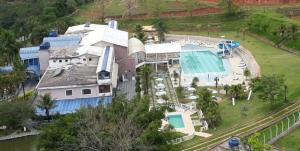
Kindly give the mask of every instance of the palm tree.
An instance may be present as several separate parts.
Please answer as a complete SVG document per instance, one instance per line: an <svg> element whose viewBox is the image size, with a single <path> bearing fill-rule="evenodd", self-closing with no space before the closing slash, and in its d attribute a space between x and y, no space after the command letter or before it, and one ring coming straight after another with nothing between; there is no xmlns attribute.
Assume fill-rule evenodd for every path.
<svg viewBox="0 0 300 151"><path fill-rule="evenodd" d="M148 96L149 94L149 89L151 82L152 73L152 69L147 65L143 66L145 67L142 67L139 73L141 78L142 86L144 93L144 94Z"/></svg>
<svg viewBox="0 0 300 151"><path fill-rule="evenodd" d="M45 94L41 96L40 95L40 99L37 105L37 107L43 110L45 110L45 113L47 117L48 122L50 122L50 115L49 110L55 108L56 106L54 100L52 100L51 95L48 93Z"/></svg>
<svg viewBox="0 0 300 151"><path fill-rule="evenodd" d="M174 80L176 83L178 76L179 78L179 75L174 69L173 74Z"/></svg>
<svg viewBox="0 0 300 151"><path fill-rule="evenodd" d="M242 95L244 92L244 90L241 84L237 84L239 85L233 85L231 86L229 91L230 95L236 99L240 99Z"/></svg>
<svg viewBox="0 0 300 151"><path fill-rule="evenodd" d="M246 78L247 81L248 78L251 74L250 70L247 68L246 68L243 73Z"/></svg>
<svg viewBox="0 0 300 151"><path fill-rule="evenodd" d="M224 88L226 96L227 96L228 92L228 91L230 88L230 86L226 84L225 86L224 84Z"/></svg>
<svg viewBox="0 0 300 151"><path fill-rule="evenodd" d="M155 27L158 34L159 42L161 42L165 41L165 33L167 33L167 26L163 21L159 20L154 24L154 28Z"/></svg>
<svg viewBox="0 0 300 151"><path fill-rule="evenodd" d="M192 81L191 87L192 86L194 88L198 87L197 86L198 81L199 83L199 78L198 77L194 77Z"/></svg>
<svg viewBox="0 0 300 151"><path fill-rule="evenodd" d="M218 87L219 78L217 77L214 78L216 90Z"/></svg>
<svg viewBox="0 0 300 151"><path fill-rule="evenodd" d="M148 39L145 38L147 38L144 31L143 30L142 26L139 24L137 24L134 29L135 37L141 41L142 43L146 43L144 42Z"/></svg>
<svg viewBox="0 0 300 151"><path fill-rule="evenodd" d="M25 99L25 93L24 82L26 79L26 71L25 73L26 68L25 67L23 63L22 65L22 62L18 60L16 60L14 64L14 66L16 74L18 81L16 81L18 85L21 84L22 86L23 96Z"/></svg>
<svg viewBox="0 0 300 151"><path fill-rule="evenodd" d="M220 112L218 108L218 103L213 100L211 91L205 88L201 89L200 89L196 92L198 93L197 106L198 109L201 109L202 113L203 112L205 119L208 123L208 125L212 128L213 128L219 125L221 121L221 117Z"/></svg>
<svg viewBox="0 0 300 151"><path fill-rule="evenodd" d="M168 102L169 98L167 95L163 95L160 97L163 97L161 98L167 102L167 105L169 105L169 100Z"/></svg>

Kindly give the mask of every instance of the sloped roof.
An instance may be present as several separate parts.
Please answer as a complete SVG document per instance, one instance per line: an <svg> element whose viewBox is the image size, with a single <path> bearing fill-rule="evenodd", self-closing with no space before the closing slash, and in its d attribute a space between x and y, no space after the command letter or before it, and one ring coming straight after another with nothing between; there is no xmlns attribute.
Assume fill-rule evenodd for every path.
<svg viewBox="0 0 300 151"><path fill-rule="evenodd" d="M31 59L37 58L39 57L38 53L39 51L39 47L29 47L25 48L20 48L20 56L22 60Z"/></svg>
<svg viewBox="0 0 300 151"><path fill-rule="evenodd" d="M58 113L60 114L64 114L73 113L81 108L86 107L95 107L99 105L107 105L111 103L112 101L112 97L110 96L106 96L102 98L99 97L85 98L69 99L55 100L55 108L49 110L50 114L50 115L54 115ZM45 110L39 109L41 108L36 108L36 114L38 115L45 116Z"/></svg>
<svg viewBox="0 0 300 151"><path fill-rule="evenodd" d="M46 37L43 39L43 43L48 42L50 43L50 47L56 47L65 46L78 45L81 40L81 37L79 35L75 35L67 36L63 35L65 36L53 37Z"/></svg>
<svg viewBox="0 0 300 151"><path fill-rule="evenodd" d="M48 70L45 72L38 85L37 84L37 89L41 89L51 87L69 86L84 85L88 85L97 84L97 78L96 71L97 67L96 66L78 65L73 65L66 68L58 70L59 69L54 69Z"/></svg>
<svg viewBox="0 0 300 151"><path fill-rule="evenodd" d="M72 26L67 29L66 34L79 33L77 32L84 31L91 31L100 30L104 27L108 27L107 25L91 24L88 26L90 27L86 27L85 24L81 24L81 25Z"/></svg>
<svg viewBox="0 0 300 151"><path fill-rule="evenodd" d="M106 27L101 29L89 32L86 36L84 36L80 44L81 45L93 45L101 41L113 44L125 47L128 47L128 32L123 31Z"/></svg>
<svg viewBox="0 0 300 151"><path fill-rule="evenodd" d="M138 52L144 52L145 54L145 47L144 45L139 39L135 38L130 38L128 44L128 55L131 55Z"/></svg>

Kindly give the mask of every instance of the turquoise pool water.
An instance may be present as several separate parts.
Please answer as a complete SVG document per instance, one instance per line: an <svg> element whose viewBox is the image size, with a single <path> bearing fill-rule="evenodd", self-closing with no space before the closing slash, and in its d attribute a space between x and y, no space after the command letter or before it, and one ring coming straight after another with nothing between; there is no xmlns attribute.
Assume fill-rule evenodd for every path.
<svg viewBox="0 0 300 151"><path fill-rule="evenodd" d="M169 124L171 125L175 128L184 128L184 123L183 122L182 115L169 115L167 116Z"/></svg>
<svg viewBox="0 0 300 151"><path fill-rule="evenodd" d="M206 73L224 73L228 70L229 66L229 63L227 59L223 59L218 56L211 50L207 48L198 46L190 45L186 45L182 47L182 51L180 55L180 62L182 69L183 73L188 74L194 74L201 73L199 74Z"/></svg>

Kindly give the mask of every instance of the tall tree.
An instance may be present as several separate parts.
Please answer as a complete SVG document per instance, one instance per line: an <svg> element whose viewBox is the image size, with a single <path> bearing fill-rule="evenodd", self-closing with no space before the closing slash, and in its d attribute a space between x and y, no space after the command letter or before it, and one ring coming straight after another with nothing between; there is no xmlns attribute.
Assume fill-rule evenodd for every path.
<svg viewBox="0 0 300 151"><path fill-rule="evenodd" d="M47 117L48 122L50 122L50 113L49 111L54 108L56 107L54 100L52 99L50 94L48 93L45 94L41 96L40 95L40 99L37 105L37 107L43 110L45 110L45 114Z"/></svg>
<svg viewBox="0 0 300 151"><path fill-rule="evenodd" d="M217 102L213 101L212 97L212 93L207 89L205 88L201 88L203 89L199 89L197 93L198 97L197 102L197 108L199 109L203 112L205 119L207 122L209 126L209 127L214 128L220 124L222 120L221 118L220 111L219 111Z"/></svg>
<svg viewBox="0 0 300 151"><path fill-rule="evenodd" d="M178 77L179 79L179 75L174 69L173 73L174 81L177 82Z"/></svg>
<svg viewBox="0 0 300 151"><path fill-rule="evenodd" d="M155 22L154 26L156 29L158 35L159 41L160 42L166 41L165 40L165 33L169 32L168 31L167 25L165 24L166 23L160 20L159 20Z"/></svg>
<svg viewBox="0 0 300 151"><path fill-rule="evenodd" d="M14 33L8 30L2 29L0 27L0 42L1 40L0 47L0 58L3 59L3 60L6 65L11 64L19 57L18 53L18 49L19 45L16 41L16 37L15 37Z"/></svg>
<svg viewBox="0 0 300 151"><path fill-rule="evenodd" d="M0 103L0 117L1 117L0 121L0 125L6 125L9 129L13 128L12 129L20 128L21 127L23 122L32 117L34 113L31 104L26 100L20 100L18 101L8 102L4 102Z"/></svg>
<svg viewBox="0 0 300 151"><path fill-rule="evenodd" d="M149 91L151 83L152 75L152 70L150 66L146 65L143 67L142 67L139 73L139 74L141 78L142 86L144 93L144 94L148 96L149 95Z"/></svg>
<svg viewBox="0 0 300 151"><path fill-rule="evenodd" d="M225 86L224 84L225 95L227 96L229 89L230 91L230 87L227 83Z"/></svg>
<svg viewBox="0 0 300 151"><path fill-rule="evenodd" d="M171 131L156 131L161 125L161 120L164 116L164 109L150 110L149 112L149 100L140 98L129 101L125 100L124 97L115 97L111 104L105 107L101 106L94 108L85 108L76 113L67 115L60 118L52 124L45 127L42 130L39 141L39 148L46 150L62 150L66 151L81 150L108 150L121 151L128 150L126 151L141 150L160 150L164 151L173 150L180 150L171 144L167 144L167 140L173 139L174 135Z"/></svg>
<svg viewBox="0 0 300 151"><path fill-rule="evenodd" d="M250 75L251 77L251 73L249 69L247 68L246 68L243 73L246 78L246 81Z"/></svg>
<svg viewBox="0 0 300 151"><path fill-rule="evenodd" d="M140 40L142 43L146 43L145 42L147 39L145 32L143 31L143 27L139 24L137 24L134 29L134 31L136 38Z"/></svg>
<svg viewBox="0 0 300 151"><path fill-rule="evenodd" d="M236 99L242 99L242 97L244 93L244 89L242 85L240 84L236 85L232 85L229 90L229 94L232 95L230 96Z"/></svg>
<svg viewBox="0 0 300 151"><path fill-rule="evenodd" d="M216 90L218 87L219 78L217 77L214 78Z"/></svg>
<svg viewBox="0 0 300 151"><path fill-rule="evenodd" d="M257 93L259 98L263 100L263 101L267 101L270 102L271 106L275 105L275 103L279 103L283 102L284 98L285 86L285 81L283 77L284 76L274 75L267 75L269 76L263 75L262 77L256 78L251 81L252 82L251 85L253 92Z"/></svg>

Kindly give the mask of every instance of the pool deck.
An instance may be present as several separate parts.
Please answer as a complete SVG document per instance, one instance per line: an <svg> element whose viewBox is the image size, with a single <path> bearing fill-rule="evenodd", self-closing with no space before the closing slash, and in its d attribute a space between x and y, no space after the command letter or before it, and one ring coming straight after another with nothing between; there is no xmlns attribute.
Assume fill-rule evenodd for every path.
<svg viewBox="0 0 300 151"><path fill-rule="evenodd" d="M246 79L243 75L243 68L239 67L242 60L246 63L247 67L251 72L251 77L253 78L259 76L260 76L260 68L252 54L246 49L242 46L240 46L237 50L233 52L233 57L229 57L228 59L231 66L231 70L230 73L223 77L223 76L218 78L220 78L219 84L222 85L228 84L229 85L238 84L242 83ZM171 42L178 42L182 44L182 45L187 44L193 44L203 43L206 47L218 49L216 48L220 40L225 40L222 38L214 38L201 36L183 35L166 34L166 41ZM181 86L186 86L184 87L190 86L191 83L193 78L197 76L196 74L192 74L188 75L183 73L181 77ZM210 79L209 82L204 81L199 78L201 80L198 84L198 86L212 86L216 83L213 80L214 77L211 77L211 81ZM179 67L178 65L177 65L170 66L169 71L172 74L174 70L179 71ZM173 83L173 84L176 88L179 85Z"/></svg>
<svg viewBox="0 0 300 151"><path fill-rule="evenodd" d="M218 76L219 78L219 85L224 85L228 84L229 85L240 84L247 79L245 77L243 74L244 68L243 70L240 66L241 61L242 63L242 58L235 54L233 54L233 56L228 58L228 59L230 66L230 70L227 74L222 76ZM215 76L211 75L210 76L209 80L207 79L203 80L203 75L205 74L186 74L182 73L181 80L181 85L185 87L186 87L190 86L194 77L198 77L200 81L198 82L198 86L213 86L215 85L215 81L214 80ZM174 66L170 66L169 71L171 73L173 73L174 70L178 72L179 70L179 65L172 65ZM178 85L173 83L173 84L176 88Z"/></svg>

